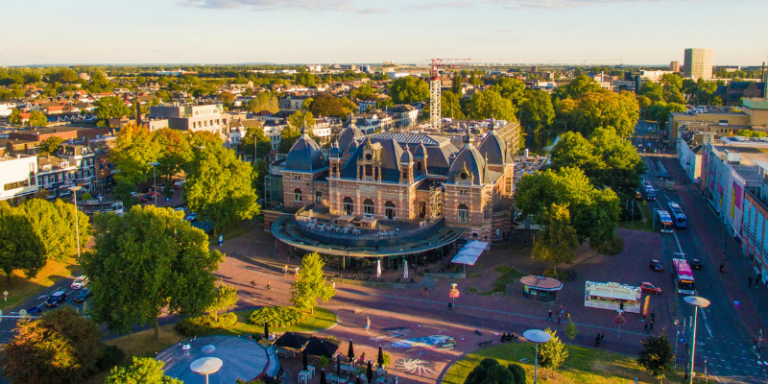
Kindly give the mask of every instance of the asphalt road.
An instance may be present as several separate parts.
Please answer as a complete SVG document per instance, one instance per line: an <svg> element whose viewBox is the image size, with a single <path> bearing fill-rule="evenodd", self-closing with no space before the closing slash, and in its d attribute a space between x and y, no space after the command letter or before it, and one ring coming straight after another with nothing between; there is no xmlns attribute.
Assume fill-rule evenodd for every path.
<svg viewBox="0 0 768 384"><path fill-rule="evenodd" d="M704 269L694 271L697 293L711 301L711 305L699 313L698 319L695 367L699 370L706 365L706 372L714 381L726 383L765 383L768 378L765 369L768 357L760 358L754 350L749 334L740 322L734 306L724 290L721 279L737 277L727 274L719 274L719 264L712 262L723 256L712 254L716 251L702 242L702 236L711 236L708 229L722 225L710 215L703 214L711 207L697 206L689 199L687 203L679 196L679 191L700 194L688 182L683 185L682 172L677 170L673 158L665 157L647 151L643 155L650 172L646 175L657 190L657 200L649 203L650 208L668 210L667 204L671 201L678 202L689 218L687 229L676 229L673 234L661 234L663 247L660 251L655 251L648 257L662 260L669 278L673 279L672 258L682 258L689 260L696 258L702 261ZM694 313L694 308L683 301L685 296L671 293L675 297L671 316L680 323L679 330L683 332L683 324L689 325ZM670 191L665 189L665 180L656 178L653 171L657 168L660 160L676 185L676 190ZM635 145L641 143L647 148L650 124L638 124L634 141ZM678 344L678 364L685 365L690 357L684 345ZM651 137L651 150L661 145ZM669 335L676 334L673 328ZM720 245L725 240L718 239Z"/></svg>

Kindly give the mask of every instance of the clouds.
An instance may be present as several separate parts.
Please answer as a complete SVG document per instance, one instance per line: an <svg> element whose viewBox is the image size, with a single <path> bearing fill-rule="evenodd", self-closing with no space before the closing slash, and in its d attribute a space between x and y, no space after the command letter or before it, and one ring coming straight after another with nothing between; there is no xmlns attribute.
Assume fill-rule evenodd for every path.
<svg viewBox="0 0 768 384"><path fill-rule="evenodd" d="M300 9L320 11L356 11L359 9L354 6L352 2L347 0L185 0L181 4L188 7L218 9L228 9L249 8L254 10L271 11L285 9Z"/></svg>
<svg viewBox="0 0 768 384"><path fill-rule="evenodd" d="M603 5L625 3L645 3L668 2L690 2L699 0L486 0L486 3L500 5L505 8L516 9L550 9L552 10L559 9L578 8L576 7ZM713 2L718 0L709 0Z"/></svg>
<svg viewBox="0 0 768 384"><path fill-rule="evenodd" d="M358 13L365 14L387 13L389 13L389 9L388 8L380 7L374 7L370 8L365 8L358 11Z"/></svg>

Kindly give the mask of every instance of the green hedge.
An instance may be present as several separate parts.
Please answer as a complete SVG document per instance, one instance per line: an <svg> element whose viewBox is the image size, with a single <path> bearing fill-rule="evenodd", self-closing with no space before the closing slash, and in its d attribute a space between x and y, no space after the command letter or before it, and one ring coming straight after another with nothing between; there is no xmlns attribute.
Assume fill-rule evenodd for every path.
<svg viewBox="0 0 768 384"><path fill-rule="evenodd" d="M263 325L266 321L271 328L285 328L298 323L305 319L305 314L292 307L265 307L255 311L250 315L249 320L252 324L259 325Z"/></svg>
<svg viewBox="0 0 768 384"><path fill-rule="evenodd" d="M208 315L204 315L192 318L183 319L175 325L175 329L184 336L199 336L208 334L218 329L227 329L232 327L237 324L237 315L234 313L226 313L218 316L218 322L214 320L212 316Z"/></svg>

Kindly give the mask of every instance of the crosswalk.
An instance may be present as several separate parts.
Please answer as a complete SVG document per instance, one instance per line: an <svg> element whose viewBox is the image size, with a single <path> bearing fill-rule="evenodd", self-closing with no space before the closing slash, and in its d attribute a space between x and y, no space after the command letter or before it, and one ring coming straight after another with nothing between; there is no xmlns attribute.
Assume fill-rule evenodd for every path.
<svg viewBox="0 0 768 384"><path fill-rule="evenodd" d="M729 340L703 337L697 343L697 357L705 362L707 374L716 376L724 382L742 383L764 383L768 377L768 356L761 356L755 353L751 346ZM726 350L730 353L720 352Z"/></svg>

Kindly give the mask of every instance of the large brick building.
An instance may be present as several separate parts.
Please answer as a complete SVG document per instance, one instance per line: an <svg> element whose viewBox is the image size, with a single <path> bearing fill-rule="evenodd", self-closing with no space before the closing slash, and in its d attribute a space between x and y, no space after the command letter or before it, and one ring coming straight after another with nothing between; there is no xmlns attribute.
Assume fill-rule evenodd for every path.
<svg viewBox="0 0 768 384"><path fill-rule="evenodd" d="M394 221L417 223L439 219L465 237L486 241L501 240L510 232L510 215L514 166L512 157L515 151L494 130L495 124L491 122L487 136L476 147L467 134L461 149L456 148L448 138L428 135L389 133L382 133L366 136L352 123L341 132L337 141L327 153L305 133L293 146L279 170L282 187L282 200L286 210L295 211L309 205L326 207L330 215L377 220L381 222Z"/></svg>

